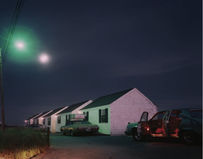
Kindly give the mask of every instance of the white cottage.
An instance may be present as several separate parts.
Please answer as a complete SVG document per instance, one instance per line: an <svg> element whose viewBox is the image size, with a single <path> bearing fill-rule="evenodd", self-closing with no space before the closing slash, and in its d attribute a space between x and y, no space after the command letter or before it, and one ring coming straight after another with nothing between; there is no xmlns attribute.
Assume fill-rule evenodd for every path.
<svg viewBox="0 0 203 159"><path fill-rule="evenodd" d="M56 132L57 116L56 114L60 113L62 111L68 107L69 106L64 106L66 107L61 107L53 110L48 113L47 114L43 116L43 124L45 127L49 127L51 132L54 133Z"/></svg>
<svg viewBox="0 0 203 159"><path fill-rule="evenodd" d="M27 125L34 125L35 123L34 124L34 119L41 115L43 113L39 113L37 114L36 114L31 117L27 119Z"/></svg>
<svg viewBox="0 0 203 159"><path fill-rule="evenodd" d="M129 121L130 122L138 122L140 118L142 113L145 111L149 112L149 117L150 117L157 112L157 106L156 106L145 96L138 90L135 88L131 89L130 89L115 93L101 97L98 98L88 105L82 109L81 110L85 114L87 115L88 121L99 126L99 132L104 134L113 135L119 135L124 134L124 132Z"/></svg>
<svg viewBox="0 0 203 159"><path fill-rule="evenodd" d="M65 126L70 119L74 117L73 116L81 117L80 116L82 113L83 115L83 112L79 110L83 108L92 102L92 100L88 100L88 101L81 102L79 103L73 104L67 107L67 108L60 112L56 114L57 118L56 128L56 132L60 132L60 128L63 126Z"/></svg>
<svg viewBox="0 0 203 159"><path fill-rule="evenodd" d="M54 110L50 110L50 111L43 112L39 115L33 118L34 120L34 124L37 125L45 125L45 123L44 116L45 116L49 113L53 111Z"/></svg>

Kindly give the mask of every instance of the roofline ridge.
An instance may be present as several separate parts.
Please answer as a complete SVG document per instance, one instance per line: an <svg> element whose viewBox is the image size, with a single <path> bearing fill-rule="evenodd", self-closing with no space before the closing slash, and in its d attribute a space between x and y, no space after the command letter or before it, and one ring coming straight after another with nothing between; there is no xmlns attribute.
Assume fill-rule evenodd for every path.
<svg viewBox="0 0 203 159"><path fill-rule="evenodd" d="M134 88L136 92L140 94L142 96L150 103L155 106L157 106L148 98L140 91L136 88Z"/></svg>
<svg viewBox="0 0 203 159"><path fill-rule="evenodd" d="M135 88L130 88L132 89L126 89L127 92L126 93L122 95L118 98L109 104L110 105L121 98L122 97L127 94ZM124 89L123 91L125 91ZM122 92L121 90L120 92ZM130 91L127 91L128 90ZM119 93L119 92L118 91L118 93Z"/></svg>

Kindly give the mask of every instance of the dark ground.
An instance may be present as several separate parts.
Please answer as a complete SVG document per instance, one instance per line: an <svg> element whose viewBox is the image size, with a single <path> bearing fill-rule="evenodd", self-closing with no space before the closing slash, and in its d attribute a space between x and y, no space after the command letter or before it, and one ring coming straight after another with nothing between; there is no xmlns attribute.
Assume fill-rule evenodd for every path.
<svg viewBox="0 0 203 159"><path fill-rule="evenodd" d="M184 145L175 141L166 142L164 141L142 142L135 142L131 137L123 136L88 136L72 137L68 136L52 135L51 138L51 148L47 152L36 157L33 159L202 159L202 146L198 145Z"/></svg>

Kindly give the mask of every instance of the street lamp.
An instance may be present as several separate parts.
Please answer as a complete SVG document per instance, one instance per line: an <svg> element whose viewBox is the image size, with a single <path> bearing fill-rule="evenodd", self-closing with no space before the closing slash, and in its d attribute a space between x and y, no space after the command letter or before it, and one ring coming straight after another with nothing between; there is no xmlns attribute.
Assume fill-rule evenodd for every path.
<svg viewBox="0 0 203 159"><path fill-rule="evenodd" d="M43 53L39 55L38 59L40 63L44 64L48 64L50 60L50 56L46 53Z"/></svg>
<svg viewBox="0 0 203 159"><path fill-rule="evenodd" d="M18 50L23 50L25 47L25 45L23 41L16 41L15 44L16 48L20 49Z"/></svg>
<svg viewBox="0 0 203 159"><path fill-rule="evenodd" d="M0 47L0 91L1 105L1 122L2 130L6 129L5 128L5 121L4 106L4 95L3 91L4 93L3 88L3 84L2 69L2 50Z"/></svg>
<svg viewBox="0 0 203 159"><path fill-rule="evenodd" d="M5 113L4 106L4 96L3 81L3 74L2 69L3 71L2 67L3 63L2 65L2 50L0 47L0 90L1 106L1 124L3 131L5 128L5 115L4 111ZM16 41L15 44L16 48L20 50L23 50L25 47L25 43L21 41Z"/></svg>
<svg viewBox="0 0 203 159"><path fill-rule="evenodd" d="M24 0L18 0L14 11L13 14L10 25L9 24L9 28L3 51L5 52L7 51L7 47L8 47L10 43L12 38L15 31L15 26L16 28L17 21L19 17L20 10L21 10L24 3ZM0 47L0 94L1 102L0 100L1 106L1 115L2 119L1 124L3 132L5 129L5 122L4 105L4 100L3 85L2 68L2 51ZM21 48L24 48L24 45L21 44L23 44L22 42L19 46L19 44L17 45Z"/></svg>

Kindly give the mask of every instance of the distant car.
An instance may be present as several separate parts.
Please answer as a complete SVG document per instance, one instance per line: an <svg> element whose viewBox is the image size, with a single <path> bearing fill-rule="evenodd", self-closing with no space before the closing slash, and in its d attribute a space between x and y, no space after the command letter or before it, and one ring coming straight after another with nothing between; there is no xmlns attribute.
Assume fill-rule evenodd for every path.
<svg viewBox="0 0 203 159"><path fill-rule="evenodd" d="M148 118L148 112L143 112L143 113L139 122L137 128L133 129L133 136L135 140L139 141L147 138L148 137L160 137L164 138L169 137L181 139L184 143L188 143L189 144L196 142L201 141L202 137L202 110L200 109L176 109L172 110L163 111L156 113L149 121Z"/></svg>
<svg viewBox="0 0 203 159"><path fill-rule="evenodd" d="M125 134L128 135L132 135L133 129L136 128L137 128L138 123L131 123L129 122L126 128Z"/></svg>
<svg viewBox="0 0 203 159"><path fill-rule="evenodd" d="M70 121L66 126L62 126L61 129L61 133L62 131L63 135L68 135L72 136L76 135L89 134L94 134L98 133L98 130L100 128L96 125L94 125L87 121Z"/></svg>

